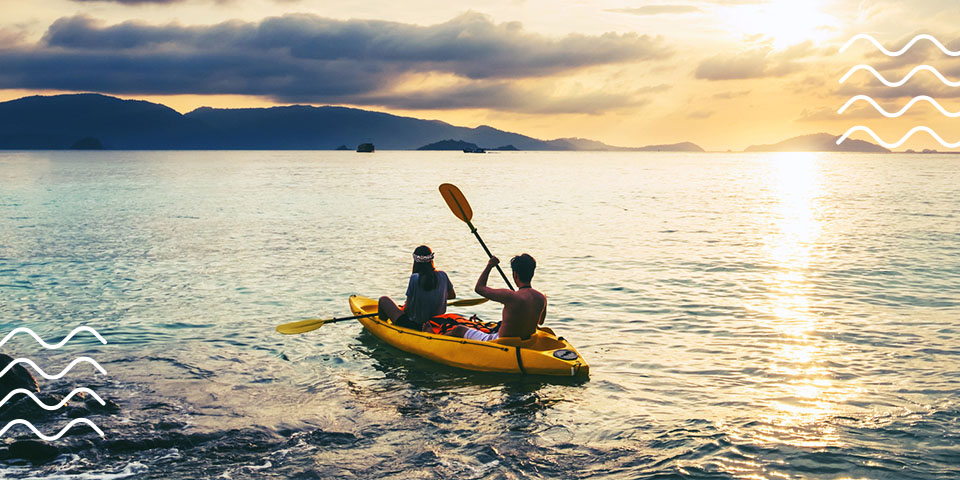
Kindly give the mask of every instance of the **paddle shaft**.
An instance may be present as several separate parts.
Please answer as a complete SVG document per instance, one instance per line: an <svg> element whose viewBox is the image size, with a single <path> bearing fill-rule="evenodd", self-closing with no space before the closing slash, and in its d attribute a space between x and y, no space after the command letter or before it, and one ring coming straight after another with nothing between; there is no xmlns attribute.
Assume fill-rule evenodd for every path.
<svg viewBox="0 0 960 480"><path fill-rule="evenodd" d="M463 207L455 197L451 197L459 209L461 214L460 218L466 222L472 232L475 236L489 258L492 258L492 254L481 238L477 230L468 218L468 217ZM515 290L502 269L498 264L496 268L505 282L511 290Z"/></svg>
<svg viewBox="0 0 960 480"><path fill-rule="evenodd" d="M378 311L374 313L359 315L347 317L337 318L332 318L323 322L324 324L340 322L340 321L353 320L363 318L373 317L378 315Z"/></svg>
<svg viewBox="0 0 960 480"><path fill-rule="evenodd" d="M471 228L471 232L475 235L481 246L484 250L488 256L489 259L493 255L485 244L474 226L468 220L467 225ZM495 266L501 276L511 290L515 290L511 283L508 279L504 272L499 264Z"/></svg>
<svg viewBox="0 0 960 480"><path fill-rule="evenodd" d="M286 334L299 334L308 332L322 327L324 324L376 316L378 313L365 314L341 318L321 319L309 319L280 325L275 328L279 333ZM477 298L475 299L465 299L448 302L446 306L471 306L480 304L485 302L489 299L483 298Z"/></svg>
<svg viewBox="0 0 960 480"><path fill-rule="evenodd" d="M486 302L487 299L483 298L478 298L476 299L465 299L452 301L447 303L448 306L470 306ZM357 319L377 316L379 312L347 317L329 319L324 321L323 324Z"/></svg>

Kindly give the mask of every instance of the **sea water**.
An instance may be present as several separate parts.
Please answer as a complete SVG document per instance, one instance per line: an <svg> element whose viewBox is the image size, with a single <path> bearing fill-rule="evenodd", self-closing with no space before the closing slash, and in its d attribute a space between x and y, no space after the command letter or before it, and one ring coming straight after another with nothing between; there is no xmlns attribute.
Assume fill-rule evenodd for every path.
<svg viewBox="0 0 960 480"><path fill-rule="evenodd" d="M42 390L62 392L86 385L120 409L91 417L105 437L82 427L54 442L61 456L40 466L10 459L0 469L8 478L578 478L925 479L960 478L960 159L954 155L597 153L513 152L467 155L457 152L257 152L0 152L0 335L25 325L52 344L80 325L96 328L107 344L82 331L60 349L46 350L24 333L9 340L0 352L32 359L52 374L80 355L96 359L107 375L82 362L60 380L39 379ZM306 318L350 315L346 299L353 294L402 298L416 245L430 244L461 298L468 298L487 257L468 228L448 210L436 188L445 181L459 186L472 205L474 226L501 260L526 251L539 261L533 284L550 298L546 324L571 341L591 364L589 380L558 380L467 372L431 363L388 346L350 321L294 336L276 334L276 325ZM496 320L500 312L493 302L461 311ZM58 432L70 418L62 416L36 423L45 434ZM23 425L12 428L0 442L33 437Z"/></svg>

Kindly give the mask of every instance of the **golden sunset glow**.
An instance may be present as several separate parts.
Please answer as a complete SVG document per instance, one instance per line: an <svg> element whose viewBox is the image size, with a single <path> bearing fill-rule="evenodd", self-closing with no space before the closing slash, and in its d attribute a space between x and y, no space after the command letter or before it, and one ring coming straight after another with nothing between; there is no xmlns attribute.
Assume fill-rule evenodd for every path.
<svg viewBox="0 0 960 480"><path fill-rule="evenodd" d="M773 46L779 50L808 41L818 45L828 42L841 25L838 20L822 11L824 1L807 1L775 0L768 3L757 5L739 5L729 9L723 14L726 21L734 31L749 35L760 35L771 40Z"/></svg>

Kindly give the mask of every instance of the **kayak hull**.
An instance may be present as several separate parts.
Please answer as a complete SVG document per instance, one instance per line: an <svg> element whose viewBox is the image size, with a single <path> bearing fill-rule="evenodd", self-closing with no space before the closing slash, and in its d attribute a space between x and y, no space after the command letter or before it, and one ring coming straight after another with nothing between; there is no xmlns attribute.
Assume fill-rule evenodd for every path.
<svg viewBox="0 0 960 480"><path fill-rule="evenodd" d="M483 342L418 331L398 326L373 316L358 319L368 331L385 342L399 349L445 365L474 371L574 377L589 375L589 364L570 343L561 337L557 337L549 328L542 327L529 339L505 337L489 342ZM349 300L351 310L355 316L378 312L377 300L354 295Z"/></svg>

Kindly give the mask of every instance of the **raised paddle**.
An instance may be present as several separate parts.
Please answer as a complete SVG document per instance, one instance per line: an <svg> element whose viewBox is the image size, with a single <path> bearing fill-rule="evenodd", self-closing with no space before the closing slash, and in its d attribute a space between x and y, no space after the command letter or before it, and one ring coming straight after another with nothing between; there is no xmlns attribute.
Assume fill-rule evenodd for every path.
<svg viewBox="0 0 960 480"><path fill-rule="evenodd" d="M460 190L454 185L447 183L439 185L439 190L448 206L454 214L456 216L467 224L488 256L492 258L492 254L485 244L475 228L471 222L473 212L468 202ZM497 270L510 289L514 291L514 288L499 265L496 265Z"/></svg>
<svg viewBox="0 0 960 480"><path fill-rule="evenodd" d="M308 332L320 328L325 324L376 316L379 313L367 314L340 318L320 319L309 319L280 325L276 327L276 331L282 334L298 334ZM483 298L465 299L448 302L446 306L474 306L485 302L489 299Z"/></svg>

